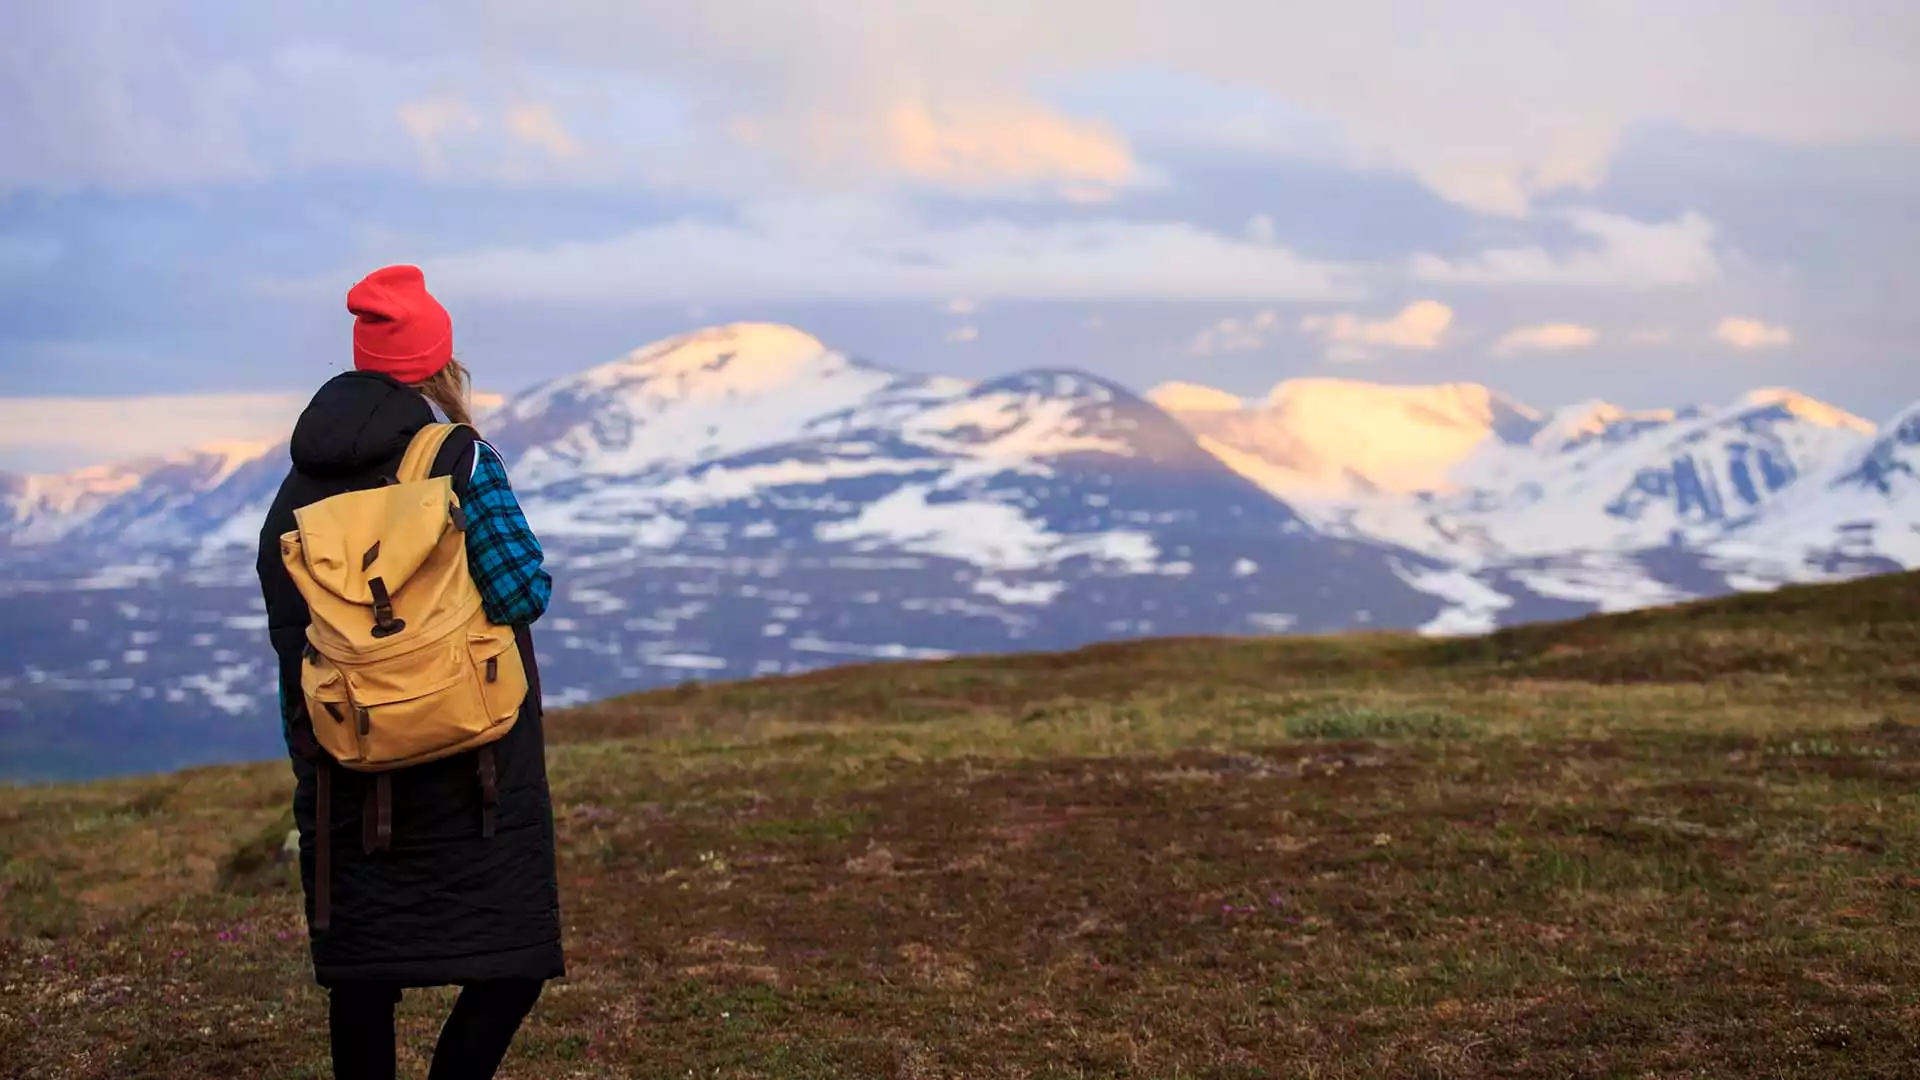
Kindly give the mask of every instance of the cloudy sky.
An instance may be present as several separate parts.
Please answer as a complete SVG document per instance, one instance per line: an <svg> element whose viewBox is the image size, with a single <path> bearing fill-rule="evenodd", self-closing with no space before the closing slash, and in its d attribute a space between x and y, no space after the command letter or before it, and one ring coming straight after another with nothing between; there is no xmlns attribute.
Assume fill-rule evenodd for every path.
<svg viewBox="0 0 1920 1080"><path fill-rule="evenodd" d="M540 0L259 0L19 0L0 8L0 469L53 469L195 439L271 437L318 382L349 363L345 288L376 265L415 262L455 314L457 346L486 387L510 391L703 323L746 318L795 322L839 347L897 367L975 376L1041 364L1083 367L1142 389L1176 378L1257 396L1287 376L1334 375L1398 382L1482 381L1543 407L1603 396L1632 406L1727 400L1754 386L1790 385L1879 420L1920 396L1920 5L1907 0L1445 0L1357 0L1311 5L1258 0Z"/></svg>

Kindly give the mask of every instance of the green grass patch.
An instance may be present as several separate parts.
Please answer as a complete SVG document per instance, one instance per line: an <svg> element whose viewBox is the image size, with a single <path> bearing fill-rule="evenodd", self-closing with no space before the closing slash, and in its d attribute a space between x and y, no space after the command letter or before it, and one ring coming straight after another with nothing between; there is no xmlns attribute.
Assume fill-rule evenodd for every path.
<svg viewBox="0 0 1920 1080"><path fill-rule="evenodd" d="M751 821L741 824L736 830L736 836L742 841L751 843L818 840L833 841L844 840L861 832L869 826L869 815L857 813L845 814L829 814L818 817Z"/></svg>
<svg viewBox="0 0 1920 1080"><path fill-rule="evenodd" d="M1285 732L1290 738L1333 740L1453 739L1470 737L1484 731L1485 723L1442 709L1377 707L1331 702L1310 707L1285 717Z"/></svg>

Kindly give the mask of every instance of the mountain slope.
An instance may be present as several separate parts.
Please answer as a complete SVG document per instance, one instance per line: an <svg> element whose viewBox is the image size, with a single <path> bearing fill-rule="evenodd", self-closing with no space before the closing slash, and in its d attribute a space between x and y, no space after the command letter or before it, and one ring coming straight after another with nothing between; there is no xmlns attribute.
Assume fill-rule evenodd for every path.
<svg viewBox="0 0 1920 1080"><path fill-rule="evenodd" d="M1719 559L1742 570L1742 584L1757 588L1790 581L1819 581L1854 575L1867 568L1920 566L1920 404L1895 418L1880 436L1822 476L1813 477L1784 497L1736 524L1710 548Z"/></svg>
<svg viewBox="0 0 1920 1080"><path fill-rule="evenodd" d="M1751 514L1803 476L1820 473L1871 439L1871 424L1789 391L1755 391L1723 410L1676 412L1670 420L1655 414L1610 418L1593 437L1568 439L1523 452L1524 468L1509 461L1497 466L1483 460L1465 472L1482 480L1502 475L1509 483L1438 503L1442 514L1477 529L1502 553L1542 555L1588 547L1627 549L1665 544L1675 537L1708 533Z"/></svg>

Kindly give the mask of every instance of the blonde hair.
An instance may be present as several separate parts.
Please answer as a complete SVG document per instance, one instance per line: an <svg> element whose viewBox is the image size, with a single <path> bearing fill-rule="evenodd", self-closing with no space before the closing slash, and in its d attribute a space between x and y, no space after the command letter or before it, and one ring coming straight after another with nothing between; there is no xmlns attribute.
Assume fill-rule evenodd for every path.
<svg viewBox="0 0 1920 1080"><path fill-rule="evenodd" d="M414 387L441 410L451 422L471 426L473 422L469 401L471 381L469 371L456 359L449 359L446 365L434 374Z"/></svg>

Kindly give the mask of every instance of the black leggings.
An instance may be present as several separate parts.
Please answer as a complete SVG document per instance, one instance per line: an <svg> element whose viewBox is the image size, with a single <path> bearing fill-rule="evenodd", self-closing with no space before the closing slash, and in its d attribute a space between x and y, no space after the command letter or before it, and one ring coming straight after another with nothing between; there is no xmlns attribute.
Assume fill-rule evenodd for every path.
<svg viewBox="0 0 1920 1080"><path fill-rule="evenodd" d="M437 1041L428 1080L491 1080L518 1029L540 995L544 984L533 980L506 980L471 984L462 989ZM401 997L400 988L387 984L352 984L333 987L329 993L329 1027L335 1080L395 1080L396 1062L394 1010Z"/></svg>

